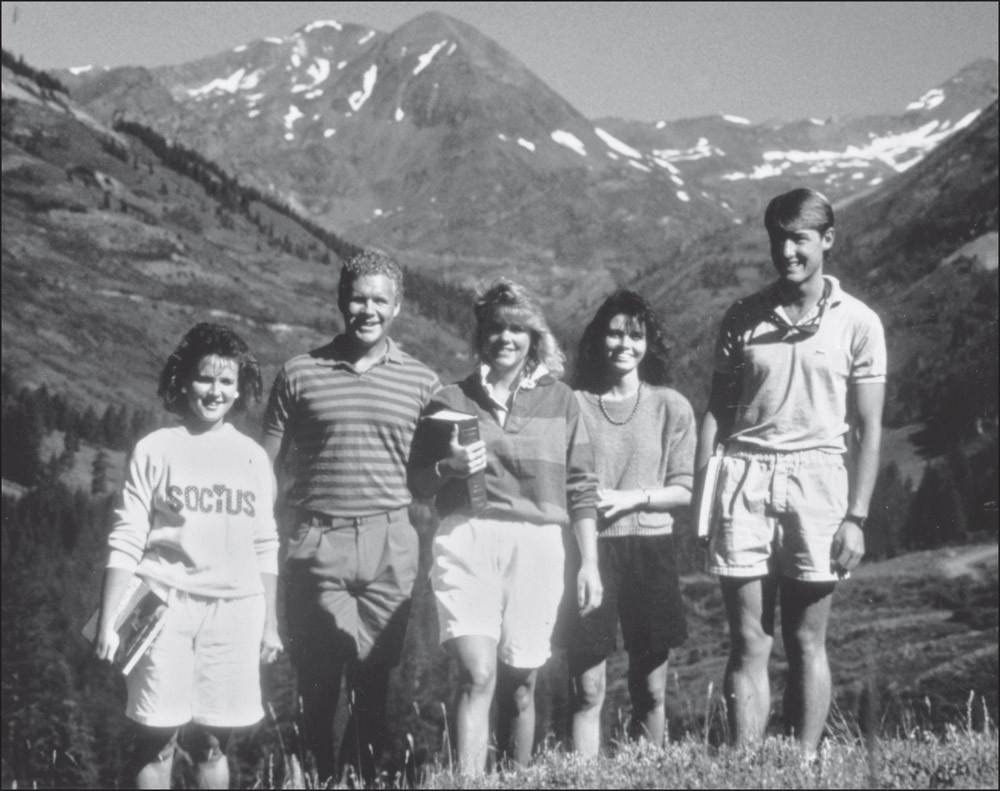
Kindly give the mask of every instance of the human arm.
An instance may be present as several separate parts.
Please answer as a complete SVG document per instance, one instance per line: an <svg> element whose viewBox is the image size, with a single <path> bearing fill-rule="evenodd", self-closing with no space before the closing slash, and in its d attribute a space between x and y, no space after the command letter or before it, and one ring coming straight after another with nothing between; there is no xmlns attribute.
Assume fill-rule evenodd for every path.
<svg viewBox="0 0 1000 791"><path fill-rule="evenodd" d="M885 382L851 382L852 396L856 407L859 436L859 442L854 461L853 484L846 516L867 518L870 502L878 472L880 451L882 415L885 397ZM846 573L857 567L865 553L865 543L863 531L859 525L845 518L835 533L831 548L831 558L833 569L840 573Z"/></svg>
<svg viewBox="0 0 1000 791"><path fill-rule="evenodd" d="M277 601L277 575L273 573L261 572L261 578L264 589L265 611L265 624L260 649L260 661L265 664L270 664L277 660L283 649L283 644L278 632Z"/></svg>
<svg viewBox="0 0 1000 791"><path fill-rule="evenodd" d="M665 394L662 409L659 413L661 442L657 457L644 460L640 463L650 468L647 472L640 472L640 482L647 481L647 485L621 490L598 489L598 510L609 524L627 512L667 512L690 504L693 479L694 459L697 441L696 421L690 403L678 393L669 390Z"/></svg>
<svg viewBox="0 0 1000 791"><path fill-rule="evenodd" d="M704 477L709 460L714 453L717 445L726 441L732 430L739 397L739 379L736 375L716 372L713 376L709 402L704 414L699 434L695 458L694 501L698 502L704 489Z"/></svg>
<svg viewBox="0 0 1000 791"><path fill-rule="evenodd" d="M588 517L573 520L572 529L580 551L581 566L577 576L577 602L580 614L585 615L599 607L603 597L603 589L598 568L596 519Z"/></svg>
<svg viewBox="0 0 1000 791"><path fill-rule="evenodd" d="M95 656L101 661L112 662L117 651L119 643L119 637L115 627L115 614L134 574L133 570L122 568L106 568L103 579L100 612L96 633L95 648Z"/></svg>

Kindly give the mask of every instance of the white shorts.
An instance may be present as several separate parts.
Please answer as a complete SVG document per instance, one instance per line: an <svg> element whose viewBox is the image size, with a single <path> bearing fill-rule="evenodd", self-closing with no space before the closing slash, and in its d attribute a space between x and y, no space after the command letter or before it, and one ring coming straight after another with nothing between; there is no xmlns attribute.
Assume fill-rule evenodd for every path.
<svg viewBox="0 0 1000 791"><path fill-rule="evenodd" d="M442 643L460 636L481 635L496 639L499 660L512 667L528 669L542 666L551 654L551 639L563 590L564 551L561 526L453 516L444 520L433 542L432 584L436 597Z"/></svg>
<svg viewBox="0 0 1000 791"><path fill-rule="evenodd" d="M832 570L831 553L833 539L848 508L848 475L841 455L815 451L770 453L747 450L727 451L721 465L715 506L716 520L711 529L709 548L709 571L722 576L737 577L754 577L772 574L806 582L831 582L845 577Z"/></svg>
<svg viewBox="0 0 1000 791"><path fill-rule="evenodd" d="M138 723L154 727L175 727L191 722L222 728L249 726L262 719L259 661L265 614L263 595L231 599L204 597L170 589L167 599L168 606L164 627L150 648L126 678L128 693L126 715Z"/></svg>

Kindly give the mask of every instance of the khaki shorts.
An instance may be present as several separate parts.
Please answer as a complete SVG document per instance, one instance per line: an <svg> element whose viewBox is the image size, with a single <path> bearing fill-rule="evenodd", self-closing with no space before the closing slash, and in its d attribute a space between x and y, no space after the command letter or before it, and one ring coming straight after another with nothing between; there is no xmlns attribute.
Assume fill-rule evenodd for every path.
<svg viewBox="0 0 1000 791"><path fill-rule="evenodd" d="M457 515L444 519L433 542L432 584L437 603L441 643L467 634L487 636L497 641L499 661L516 668L538 668L551 656L551 641L563 588L564 552L561 527L557 525L540 525L492 519L469 518Z"/></svg>
<svg viewBox="0 0 1000 791"><path fill-rule="evenodd" d="M173 589L167 595L168 606L162 631L126 679L128 694L126 715L136 722L153 727L176 727L189 722L222 728L250 726L262 718L259 665L260 649L265 617L264 595L227 599L198 596Z"/></svg>
<svg viewBox="0 0 1000 791"><path fill-rule="evenodd" d="M754 577L775 574L802 581L827 582L843 578L831 569L831 545L848 507L848 475L841 455L815 451L775 453L739 450L725 453L720 470L709 547L708 570L715 574L732 577Z"/></svg>

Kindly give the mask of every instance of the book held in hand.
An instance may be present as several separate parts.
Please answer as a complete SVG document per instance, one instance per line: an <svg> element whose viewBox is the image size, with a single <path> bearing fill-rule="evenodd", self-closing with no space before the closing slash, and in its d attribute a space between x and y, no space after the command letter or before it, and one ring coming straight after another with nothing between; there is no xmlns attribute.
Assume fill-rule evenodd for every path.
<svg viewBox="0 0 1000 791"><path fill-rule="evenodd" d="M450 409L444 409L421 419L422 430L426 432L429 451L437 461L448 457L453 427L458 426L458 441L460 445L469 445L480 440L479 419L474 415ZM458 508L472 514L481 513L487 506L485 475L481 470L466 479L450 479L448 483L461 492L461 502L457 504Z"/></svg>
<svg viewBox="0 0 1000 791"><path fill-rule="evenodd" d="M133 576L115 613L114 624L119 637L119 645L112 663L115 667L119 668L124 675L128 675L163 628L166 602L138 576ZM100 607L83 627L82 634L92 642L96 642Z"/></svg>
<svg viewBox="0 0 1000 791"><path fill-rule="evenodd" d="M697 514L697 538L707 541L710 532L721 464L723 456L720 447L708 460L698 503Z"/></svg>

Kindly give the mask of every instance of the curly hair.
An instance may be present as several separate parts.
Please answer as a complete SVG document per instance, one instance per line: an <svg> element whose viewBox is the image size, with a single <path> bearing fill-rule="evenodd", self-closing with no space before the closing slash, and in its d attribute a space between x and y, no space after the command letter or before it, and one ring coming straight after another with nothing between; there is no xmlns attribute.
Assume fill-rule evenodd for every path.
<svg viewBox="0 0 1000 791"><path fill-rule="evenodd" d="M531 337L531 347L528 354L527 371L532 371L541 363L553 377L559 378L563 375L565 358L543 315L542 310L524 287L502 276L494 281L487 289L477 288L473 309L476 320L476 327L473 339L473 353L482 360L482 351L485 344L487 325L494 320L509 321L520 324L527 328Z"/></svg>
<svg viewBox="0 0 1000 791"><path fill-rule="evenodd" d="M666 343L659 317L648 301L638 293L627 290L618 290L606 299L585 329L579 345L574 378L574 388L594 392L601 392L608 387L608 368L606 360L605 339L611 320L618 315L624 315L633 326L637 325L645 331L647 350L637 370L640 380L649 384L661 386L669 384L669 348Z"/></svg>
<svg viewBox="0 0 1000 791"><path fill-rule="evenodd" d="M260 400L263 388L261 372L258 362L243 339L229 326L202 322L190 329L167 360L160 374L158 394L167 410L175 414L185 415L188 407L184 392L192 380L202 359L211 355L233 360L238 364L238 386L239 396L232 407L236 412L245 410L248 398L255 402Z"/></svg>
<svg viewBox="0 0 1000 791"><path fill-rule="evenodd" d="M391 257L383 253L372 250L365 250L347 259L342 265L338 287L338 306L342 312L346 310L348 301L351 295L351 287L358 278L366 276L384 275L395 283L396 302L402 299L404 287L403 274L399 264Z"/></svg>

